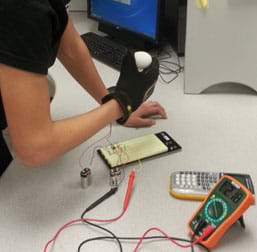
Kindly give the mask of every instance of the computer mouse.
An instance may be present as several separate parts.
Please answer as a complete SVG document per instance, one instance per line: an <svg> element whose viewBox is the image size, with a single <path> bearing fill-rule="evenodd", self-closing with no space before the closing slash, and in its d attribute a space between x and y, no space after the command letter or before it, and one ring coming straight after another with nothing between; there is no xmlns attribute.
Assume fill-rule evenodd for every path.
<svg viewBox="0 0 257 252"><path fill-rule="evenodd" d="M139 72L141 72L146 68L152 63L152 56L148 53L144 51L136 51L134 54L136 64Z"/></svg>

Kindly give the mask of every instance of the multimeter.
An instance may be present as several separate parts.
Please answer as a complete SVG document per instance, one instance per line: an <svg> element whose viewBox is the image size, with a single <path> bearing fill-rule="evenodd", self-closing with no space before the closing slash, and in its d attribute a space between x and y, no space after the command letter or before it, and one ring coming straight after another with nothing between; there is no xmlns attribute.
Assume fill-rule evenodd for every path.
<svg viewBox="0 0 257 252"><path fill-rule="evenodd" d="M204 231L208 227L212 227L212 232L208 236L199 242L208 248L212 248L216 246L218 242L230 226L232 225L241 218L243 214L254 201L254 198L252 194L246 187L233 177L225 175L218 181L216 185L201 204L191 219L188 224L188 228L190 233L195 239L199 240Z"/></svg>

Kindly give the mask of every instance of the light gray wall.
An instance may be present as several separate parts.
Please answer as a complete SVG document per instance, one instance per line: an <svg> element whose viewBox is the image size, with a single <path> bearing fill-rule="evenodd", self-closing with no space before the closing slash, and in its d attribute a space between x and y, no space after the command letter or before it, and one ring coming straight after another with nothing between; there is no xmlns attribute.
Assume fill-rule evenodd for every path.
<svg viewBox="0 0 257 252"><path fill-rule="evenodd" d="M83 11L87 10L87 0L71 0L70 10L73 11Z"/></svg>
<svg viewBox="0 0 257 252"><path fill-rule="evenodd" d="M224 83L239 83L251 87L257 91L257 80L256 76L257 62L257 49L256 51L257 39L256 27L257 21L257 0L209 0L209 8L204 10L196 8L195 1L188 1L187 26L186 53L185 54L185 93L199 93L205 89L215 84Z"/></svg>

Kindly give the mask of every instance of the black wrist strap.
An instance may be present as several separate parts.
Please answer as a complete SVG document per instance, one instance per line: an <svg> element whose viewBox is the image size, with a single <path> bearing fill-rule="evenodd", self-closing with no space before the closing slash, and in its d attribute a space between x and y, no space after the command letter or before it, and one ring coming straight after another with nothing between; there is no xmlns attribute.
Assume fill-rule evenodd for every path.
<svg viewBox="0 0 257 252"><path fill-rule="evenodd" d="M128 96L124 93L120 92L115 92L107 95L102 98L102 102L103 104L107 102L112 99L114 99L117 101L121 108L123 113L123 116L116 121L120 124L124 124L126 122L132 111L131 103Z"/></svg>

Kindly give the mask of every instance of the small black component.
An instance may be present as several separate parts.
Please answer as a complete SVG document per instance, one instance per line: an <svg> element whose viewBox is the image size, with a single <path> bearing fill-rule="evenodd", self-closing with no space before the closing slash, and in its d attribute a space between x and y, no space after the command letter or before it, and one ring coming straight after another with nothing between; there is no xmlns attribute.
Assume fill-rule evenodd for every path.
<svg viewBox="0 0 257 252"><path fill-rule="evenodd" d="M238 219L238 221L243 229L247 228L246 227L244 220L243 215Z"/></svg>
<svg viewBox="0 0 257 252"><path fill-rule="evenodd" d="M200 215L198 219L197 217L198 221L198 222L195 227L194 234L195 235L199 235L199 234L208 224L205 219L201 219Z"/></svg>

